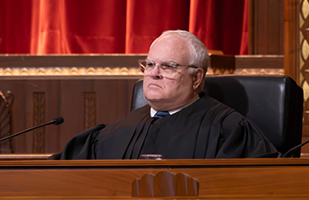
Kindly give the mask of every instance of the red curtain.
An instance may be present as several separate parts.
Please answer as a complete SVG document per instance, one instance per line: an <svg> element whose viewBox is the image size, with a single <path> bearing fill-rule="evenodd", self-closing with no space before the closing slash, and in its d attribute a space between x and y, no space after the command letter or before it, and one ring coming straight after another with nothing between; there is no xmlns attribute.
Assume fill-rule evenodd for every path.
<svg viewBox="0 0 309 200"><path fill-rule="evenodd" d="M208 49L220 50L227 54L247 54L248 40L248 11L247 0L130 0L15 0L0 0L0 53L21 53L37 55L48 54L100 53L125 53L130 54L147 53L150 43L165 30L177 29L188 30L198 36L205 44Z"/></svg>

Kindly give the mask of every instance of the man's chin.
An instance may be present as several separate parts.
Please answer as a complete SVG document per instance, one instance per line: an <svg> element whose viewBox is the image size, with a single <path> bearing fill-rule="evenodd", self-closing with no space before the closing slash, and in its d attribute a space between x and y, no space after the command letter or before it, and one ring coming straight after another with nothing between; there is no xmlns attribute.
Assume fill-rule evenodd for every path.
<svg viewBox="0 0 309 200"><path fill-rule="evenodd" d="M148 102L153 103L158 103L162 102L162 99L154 98L146 98Z"/></svg>
<svg viewBox="0 0 309 200"><path fill-rule="evenodd" d="M149 91L144 93L146 99L153 101L159 101L165 99L165 98L162 94L162 92L153 91Z"/></svg>

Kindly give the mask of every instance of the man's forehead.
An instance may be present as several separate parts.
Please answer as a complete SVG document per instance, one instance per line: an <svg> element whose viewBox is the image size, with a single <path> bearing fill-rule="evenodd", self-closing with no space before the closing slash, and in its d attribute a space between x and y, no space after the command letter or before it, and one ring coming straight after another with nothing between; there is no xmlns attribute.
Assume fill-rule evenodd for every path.
<svg viewBox="0 0 309 200"><path fill-rule="evenodd" d="M159 38L155 44L159 44L163 43L167 44L176 45L178 46L184 43L187 43L187 39L177 34L168 34L170 35L161 36L163 37Z"/></svg>
<svg viewBox="0 0 309 200"><path fill-rule="evenodd" d="M187 59L189 55L188 53L189 51L188 44L187 44L185 39L177 35L166 35L157 40L149 51L148 54L148 59L157 61L171 61L175 62L184 61L183 59Z"/></svg>

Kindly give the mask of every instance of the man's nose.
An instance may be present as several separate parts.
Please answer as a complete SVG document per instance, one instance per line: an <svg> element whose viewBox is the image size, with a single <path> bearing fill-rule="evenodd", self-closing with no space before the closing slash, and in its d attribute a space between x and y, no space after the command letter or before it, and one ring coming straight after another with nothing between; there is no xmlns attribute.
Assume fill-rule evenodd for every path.
<svg viewBox="0 0 309 200"><path fill-rule="evenodd" d="M152 71L151 69L151 74L150 74L153 78L158 79L164 78L163 77L160 70L161 70L160 65L161 64L156 63L155 67L154 67Z"/></svg>

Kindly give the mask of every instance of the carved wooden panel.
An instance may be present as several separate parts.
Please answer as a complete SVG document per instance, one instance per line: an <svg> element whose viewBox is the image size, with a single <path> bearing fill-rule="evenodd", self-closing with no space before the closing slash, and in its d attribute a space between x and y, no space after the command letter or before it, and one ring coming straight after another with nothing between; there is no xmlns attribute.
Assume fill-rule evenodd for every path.
<svg viewBox="0 0 309 200"><path fill-rule="evenodd" d="M85 101L84 108L84 117L85 129L88 129L96 125L97 124L96 121L96 93L94 92L84 92L84 103Z"/></svg>
<svg viewBox="0 0 309 200"><path fill-rule="evenodd" d="M309 58L308 60L309 52L309 4L307 0L300 0L296 11L294 12L298 14L298 17L295 22L296 24L295 26L297 31L295 34L296 45L295 54L295 59L296 67L295 69L299 82L303 89L304 93L304 118L303 125L304 123L303 137L303 141L308 140L309 138L309 103L308 99L309 95ZM308 152L309 150L309 146L307 145L303 147L302 146L302 150Z"/></svg>
<svg viewBox="0 0 309 200"><path fill-rule="evenodd" d="M146 174L140 179L135 179L132 183L132 197L157 197L178 196L198 196L199 190L199 182L195 179L184 173L179 173L175 174L168 171L160 171L156 175L150 174Z"/></svg>
<svg viewBox="0 0 309 200"><path fill-rule="evenodd" d="M33 113L33 125L36 126L45 123L45 109L46 111L45 104L45 93L43 92L36 92L34 93L33 94L33 106L34 110ZM33 153L45 153L45 127L43 127L33 130Z"/></svg>
<svg viewBox="0 0 309 200"><path fill-rule="evenodd" d="M3 138L8 136L12 134L12 114L11 107L13 103L14 98L12 94L8 90L6 94L3 94L0 90L0 138ZM0 143L0 153L11 153L12 151L11 139Z"/></svg>

